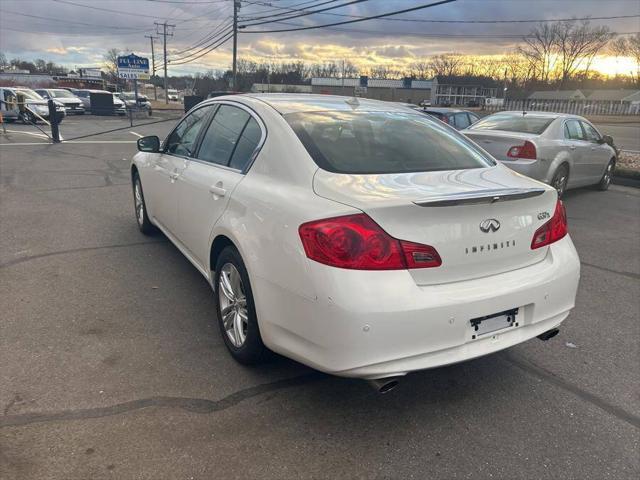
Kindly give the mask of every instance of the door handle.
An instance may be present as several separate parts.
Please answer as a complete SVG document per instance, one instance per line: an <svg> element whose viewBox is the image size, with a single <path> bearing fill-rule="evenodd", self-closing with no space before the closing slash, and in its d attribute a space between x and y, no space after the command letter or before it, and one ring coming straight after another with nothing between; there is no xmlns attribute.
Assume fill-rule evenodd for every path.
<svg viewBox="0 0 640 480"><path fill-rule="evenodd" d="M179 176L179 173L175 172L173 172L169 174L170 179L172 182L176 180Z"/></svg>
<svg viewBox="0 0 640 480"><path fill-rule="evenodd" d="M576 148L576 147L572 145L570 146L569 147L570 150L575 150Z"/></svg>
<svg viewBox="0 0 640 480"><path fill-rule="evenodd" d="M210 193L219 197L224 197L226 194L226 189L222 188L222 184L221 182L218 184L214 185L209 188Z"/></svg>

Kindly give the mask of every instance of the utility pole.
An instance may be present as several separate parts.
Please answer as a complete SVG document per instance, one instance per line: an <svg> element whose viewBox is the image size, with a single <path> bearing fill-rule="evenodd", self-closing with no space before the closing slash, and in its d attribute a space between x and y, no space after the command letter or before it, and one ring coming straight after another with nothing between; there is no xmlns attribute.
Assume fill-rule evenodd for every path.
<svg viewBox="0 0 640 480"><path fill-rule="evenodd" d="M156 72L155 62L154 45L154 38L158 38L151 35L145 35L145 38L149 38L151 43L152 63L152 80L154 76L155 78ZM154 93L154 100L158 101L157 100L157 89L155 83L153 83Z"/></svg>
<svg viewBox="0 0 640 480"><path fill-rule="evenodd" d="M231 87L233 91L237 89L237 45L238 23L238 11L240 8L240 0L233 0L234 4L233 19L233 49L232 72L232 83Z"/></svg>
<svg viewBox="0 0 640 480"><path fill-rule="evenodd" d="M168 33L168 28L174 28L176 25L167 24L166 20L164 23L154 22L156 26L156 33L163 36L164 71L164 83L163 81L165 100L165 104L168 104L168 96L167 89L168 91L167 74L167 36L173 36L173 33ZM163 27L161 32L157 31L161 25Z"/></svg>

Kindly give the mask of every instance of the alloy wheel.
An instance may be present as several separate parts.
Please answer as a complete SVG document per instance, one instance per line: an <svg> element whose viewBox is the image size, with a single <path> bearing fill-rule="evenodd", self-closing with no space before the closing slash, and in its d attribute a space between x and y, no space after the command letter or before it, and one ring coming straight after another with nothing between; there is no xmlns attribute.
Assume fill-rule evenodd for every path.
<svg viewBox="0 0 640 480"><path fill-rule="evenodd" d="M558 193L558 197L561 198L566 188L567 180L567 176L566 171L562 170L564 171L558 173L554 179L552 186L556 189Z"/></svg>
<svg viewBox="0 0 640 480"><path fill-rule="evenodd" d="M136 179L134 186L134 199L136 215L136 218L140 226L142 226L144 222L144 204L141 187L139 179Z"/></svg>
<svg viewBox="0 0 640 480"><path fill-rule="evenodd" d="M602 181L603 186L606 187L611 183L611 180L613 168L613 163L609 163L605 171Z"/></svg>
<svg viewBox="0 0 640 480"><path fill-rule="evenodd" d="M243 283L240 274L235 266L231 263L226 263L222 268L220 273L217 287L219 299L220 311L225 332L234 347L239 348L244 344L246 339L248 326L248 314L246 296Z"/></svg>

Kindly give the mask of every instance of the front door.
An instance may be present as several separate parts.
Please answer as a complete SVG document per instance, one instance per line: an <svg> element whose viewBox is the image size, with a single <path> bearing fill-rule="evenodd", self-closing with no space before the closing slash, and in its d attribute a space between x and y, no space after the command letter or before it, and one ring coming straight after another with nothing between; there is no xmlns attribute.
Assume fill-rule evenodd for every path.
<svg viewBox="0 0 640 480"><path fill-rule="evenodd" d="M602 142L600 133L588 122L582 121L582 125L584 129L586 138L589 143L589 147L587 168L587 175L592 181L596 181L602 177L605 167L611 159L611 152L607 144Z"/></svg>
<svg viewBox="0 0 640 480"><path fill-rule="evenodd" d="M190 159L186 168L179 179L179 200L178 205L179 227L179 239L204 270L208 271L210 237L215 224L225 210L233 191L242 180L246 171L252 160L263 135L263 130L249 111L239 106L222 102L203 136L194 158Z"/></svg>
<svg viewBox="0 0 640 480"><path fill-rule="evenodd" d="M184 118L166 139L163 152L159 154L153 168L154 182L154 192L151 201L154 220L163 228L176 237L178 230L178 183L188 164L188 160L194 153L203 126L212 110L212 106L206 106L193 111Z"/></svg>

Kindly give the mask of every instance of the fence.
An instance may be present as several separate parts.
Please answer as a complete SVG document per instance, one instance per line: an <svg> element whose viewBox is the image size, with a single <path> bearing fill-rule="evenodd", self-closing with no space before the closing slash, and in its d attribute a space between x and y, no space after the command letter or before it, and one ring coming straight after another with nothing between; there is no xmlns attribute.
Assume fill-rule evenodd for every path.
<svg viewBox="0 0 640 480"><path fill-rule="evenodd" d="M503 105L490 105L484 106L484 110L492 112L508 110L515 111L543 111L581 115L640 115L640 103L634 103L614 101L595 101L539 100L532 99L520 100L513 100L507 99Z"/></svg>

